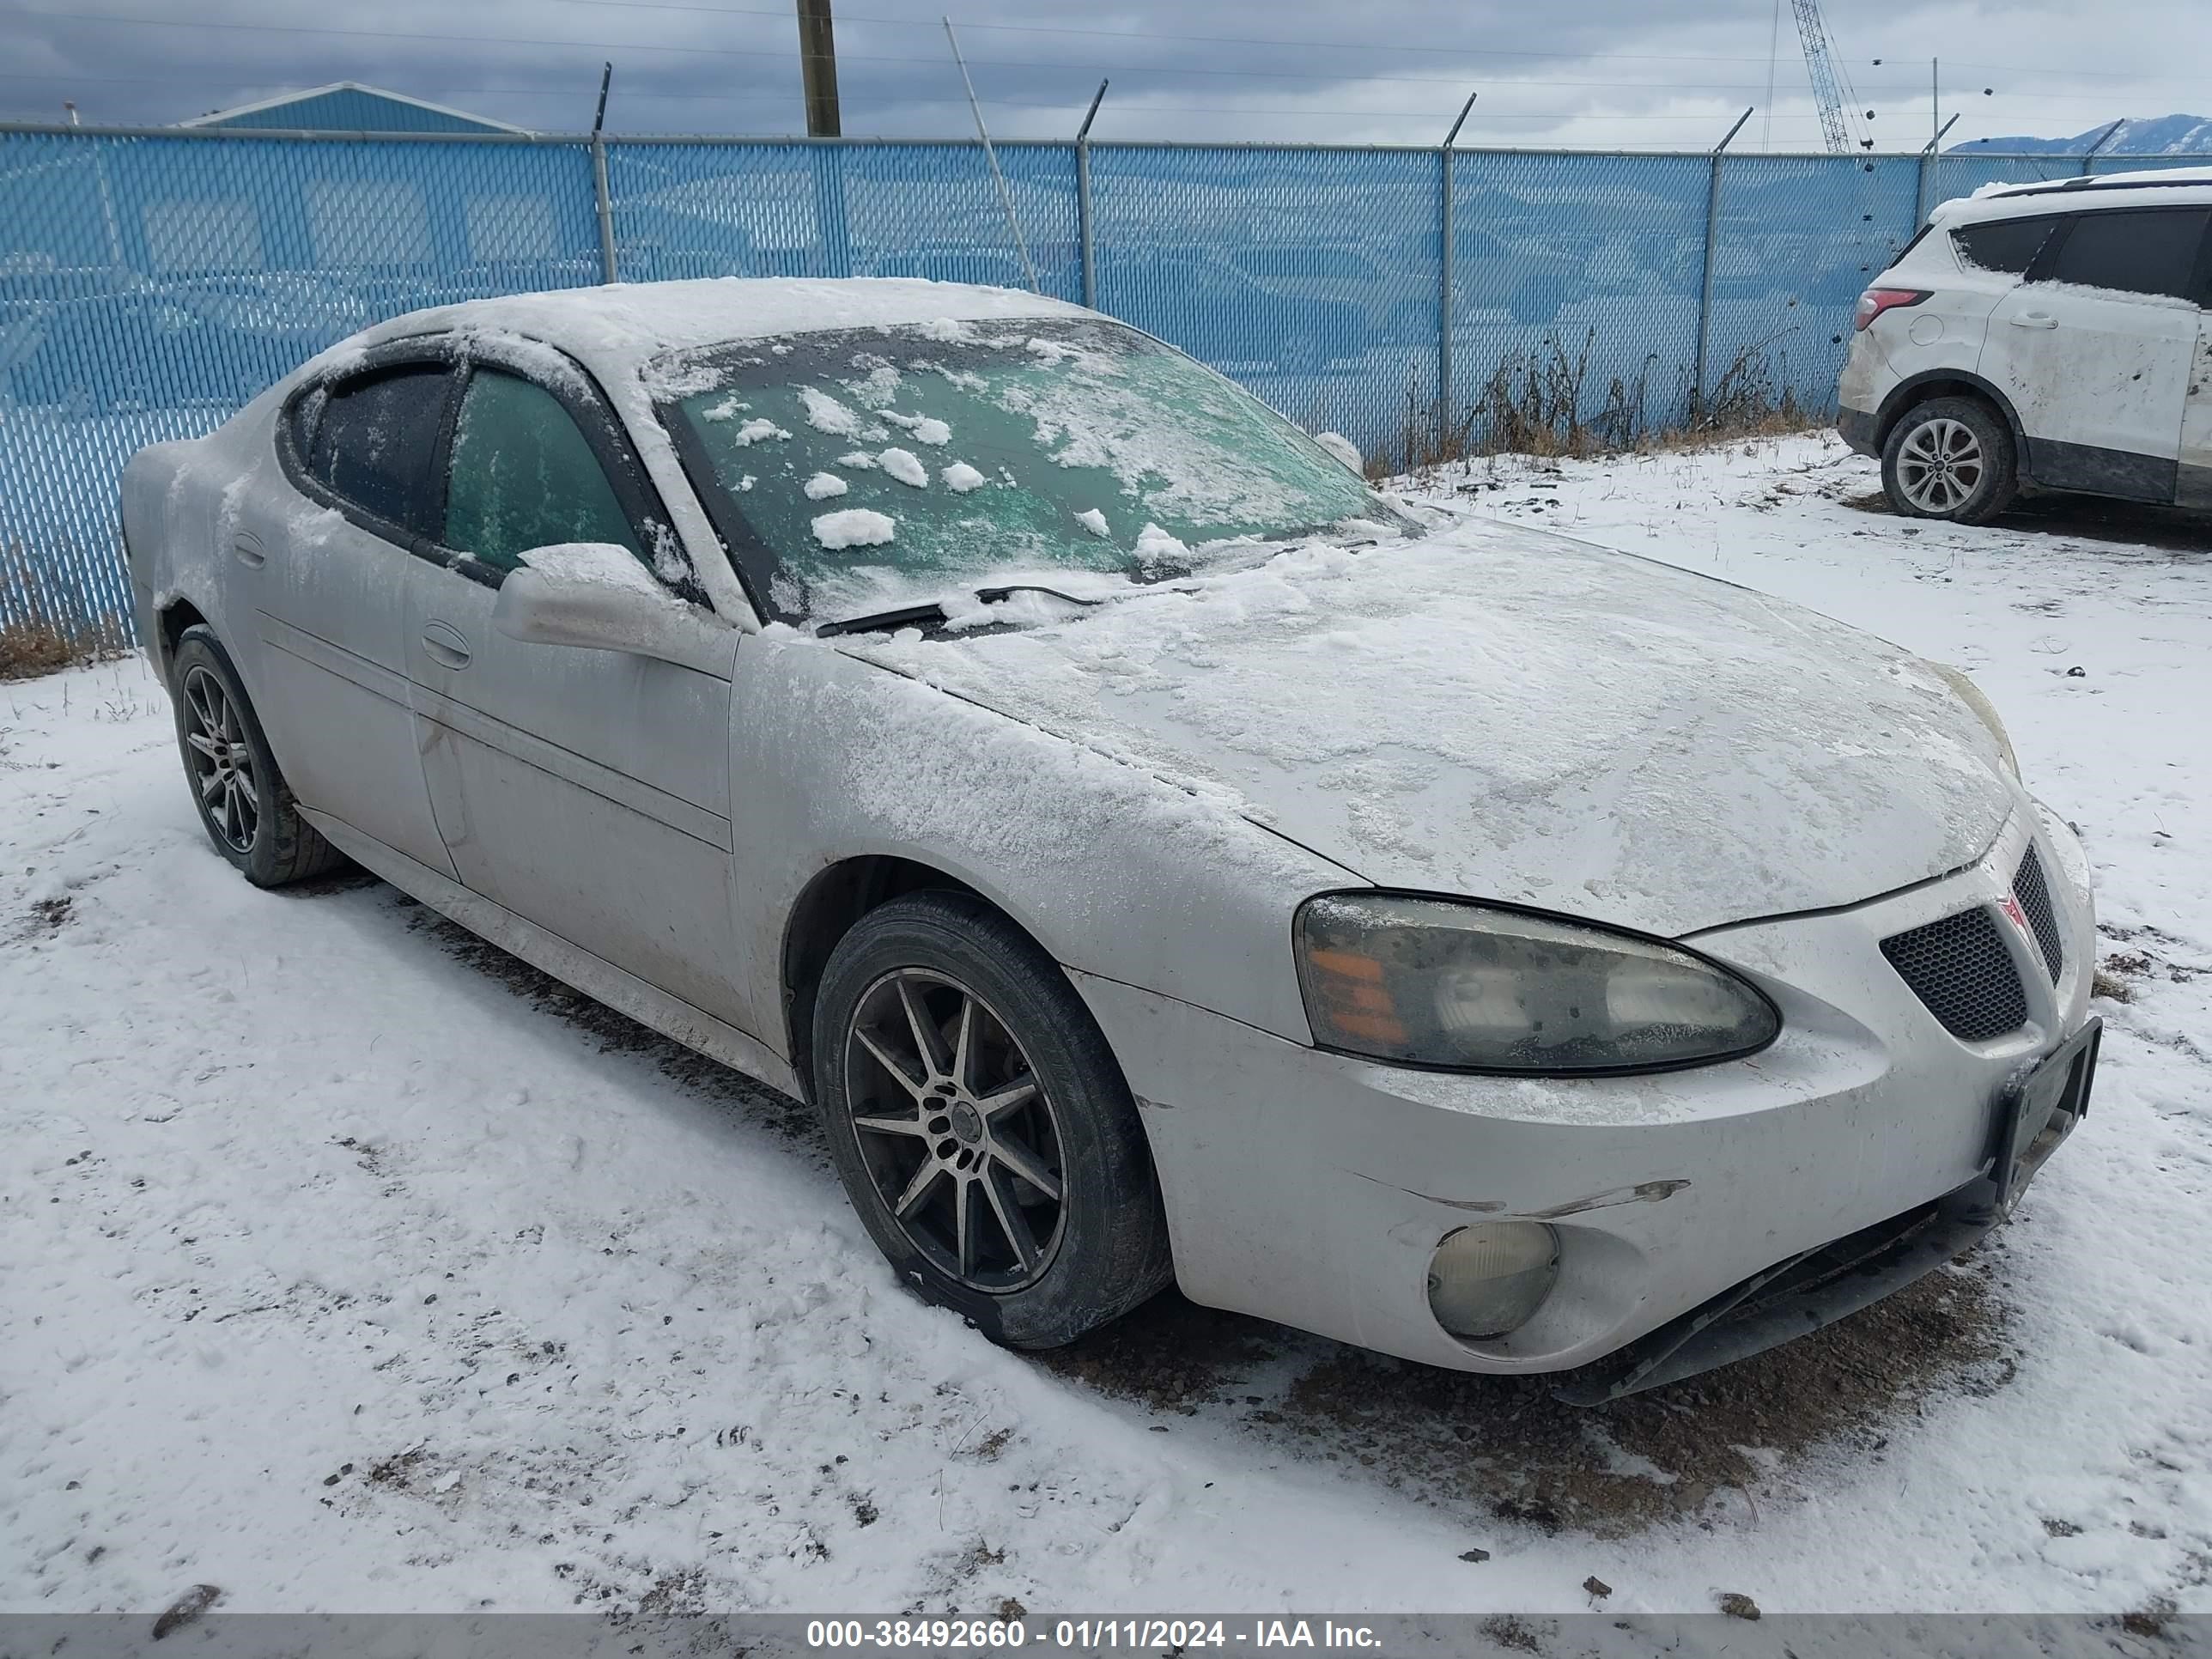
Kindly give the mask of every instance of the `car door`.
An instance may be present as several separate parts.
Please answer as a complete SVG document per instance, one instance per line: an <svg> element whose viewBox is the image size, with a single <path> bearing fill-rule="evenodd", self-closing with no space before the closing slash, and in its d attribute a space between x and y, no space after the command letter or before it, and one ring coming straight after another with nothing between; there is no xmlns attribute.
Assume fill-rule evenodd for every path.
<svg viewBox="0 0 2212 1659"><path fill-rule="evenodd" d="M454 378L449 363L420 346L374 354L362 368L303 388L280 414L275 447L288 489L241 491L241 510L228 528L229 556L258 592L254 621L260 644L256 706L286 780L300 800L444 875L454 873L432 812L417 752L404 650L407 574L418 562L410 553L428 526L432 471Z"/></svg>
<svg viewBox="0 0 2212 1659"><path fill-rule="evenodd" d="M659 501L617 422L579 373L552 377L559 390L494 358L467 368L444 468L437 543L408 576L405 646L424 772L443 842L465 885L574 945L721 1019L751 1029L734 972L730 811L730 668L714 674L625 653L524 642L501 635L491 620L499 585L532 548L571 542L618 543L653 568L646 550L674 545Z"/></svg>
<svg viewBox="0 0 2212 1659"><path fill-rule="evenodd" d="M2169 501L2175 497L2178 453L2199 331L2197 274L2212 208L2179 207L2101 210L2072 215L2044 246L2024 283L2001 299L1990 316L1980 372L2010 396L2027 437L2028 473L2039 483L2140 500Z"/></svg>

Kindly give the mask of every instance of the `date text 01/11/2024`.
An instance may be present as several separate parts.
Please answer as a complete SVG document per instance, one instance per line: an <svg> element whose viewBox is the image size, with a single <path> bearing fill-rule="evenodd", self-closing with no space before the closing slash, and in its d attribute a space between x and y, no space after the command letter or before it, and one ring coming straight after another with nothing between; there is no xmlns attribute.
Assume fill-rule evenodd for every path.
<svg viewBox="0 0 2212 1659"><path fill-rule="evenodd" d="M1014 1649L1030 1644L1064 1650L1179 1650L1200 1647L1376 1649L1381 1638L1368 1626L1297 1619L1256 1619L1247 1623L1220 1619L1064 1618L1039 1621L1035 1628L1023 1620L824 1620L810 1621L805 1632L808 1647L823 1650L842 1649Z"/></svg>

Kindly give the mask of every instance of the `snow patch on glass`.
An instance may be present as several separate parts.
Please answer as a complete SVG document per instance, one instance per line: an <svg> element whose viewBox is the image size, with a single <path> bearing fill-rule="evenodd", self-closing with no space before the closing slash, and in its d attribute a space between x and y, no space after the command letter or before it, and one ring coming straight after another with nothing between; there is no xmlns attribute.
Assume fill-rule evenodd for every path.
<svg viewBox="0 0 2212 1659"><path fill-rule="evenodd" d="M1148 522L1139 533L1133 550L1139 560L1147 565L1174 560L1187 560L1192 552L1187 544L1155 523Z"/></svg>
<svg viewBox="0 0 2212 1659"><path fill-rule="evenodd" d="M800 398L809 424L817 429L836 435L850 437L859 435L861 428L860 418L854 410L835 398L812 386L801 388Z"/></svg>
<svg viewBox="0 0 2212 1659"><path fill-rule="evenodd" d="M877 457L878 463L888 475L901 483L917 489L926 488L928 481L926 469L913 452L892 447L881 451Z"/></svg>
<svg viewBox="0 0 2212 1659"><path fill-rule="evenodd" d="M884 544L892 541L896 532L895 521L886 514L866 508L848 508L816 516L811 523L814 538L822 546L833 550L857 546Z"/></svg>
<svg viewBox="0 0 2212 1659"><path fill-rule="evenodd" d="M884 419L908 431L921 443L931 446L941 446L949 442L951 434L951 428L944 420L927 416L910 416L887 410L878 411Z"/></svg>

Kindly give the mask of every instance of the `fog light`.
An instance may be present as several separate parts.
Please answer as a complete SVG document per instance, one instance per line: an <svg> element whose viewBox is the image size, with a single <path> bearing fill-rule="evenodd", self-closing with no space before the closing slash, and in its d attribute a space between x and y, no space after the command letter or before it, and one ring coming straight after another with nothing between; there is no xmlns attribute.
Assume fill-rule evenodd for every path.
<svg viewBox="0 0 2212 1659"><path fill-rule="evenodd" d="M1517 1328L1533 1316L1550 1292L1558 1276L1559 1240L1555 1229L1542 1224L1520 1220L1474 1224L1450 1233L1439 1244L1430 1263L1427 1284L1431 1308L1440 1326L1455 1336L1472 1339L1495 1338Z"/></svg>

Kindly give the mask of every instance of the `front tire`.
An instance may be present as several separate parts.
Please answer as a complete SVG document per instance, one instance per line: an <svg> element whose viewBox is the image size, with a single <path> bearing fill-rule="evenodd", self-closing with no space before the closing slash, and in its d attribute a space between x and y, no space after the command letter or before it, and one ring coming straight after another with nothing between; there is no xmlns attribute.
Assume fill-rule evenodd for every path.
<svg viewBox="0 0 2212 1659"><path fill-rule="evenodd" d="M342 855L301 815L232 663L210 628L196 623L183 631L171 662L171 690L180 754L202 823L217 851L253 884L266 888L281 886L326 872L343 862Z"/></svg>
<svg viewBox="0 0 2212 1659"><path fill-rule="evenodd" d="M1984 404L1971 398L1934 398L1909 410L1892 429L1882 448L1881 472L1884 492L1894 512L1904 517L1938 519L1969 525L1984 524L2009 507L2019 491L2013 437L2003 421Z"/></svg>
<svg viewBox="0 0 2212 1659"><path fill-rule="evenodd" d="M1022 1349L1060 1346L1130 1310L1164 1287L1172 1276L1164 1216L1136 1106L1102 1033L1053 961L997 913L969 894L928 890L894 900L862 917L832 952L817 997L812 1054L816 1093L834 1161L857 1212L902 1280L928 1301L954 1309L994 1340Z"/></svg>

